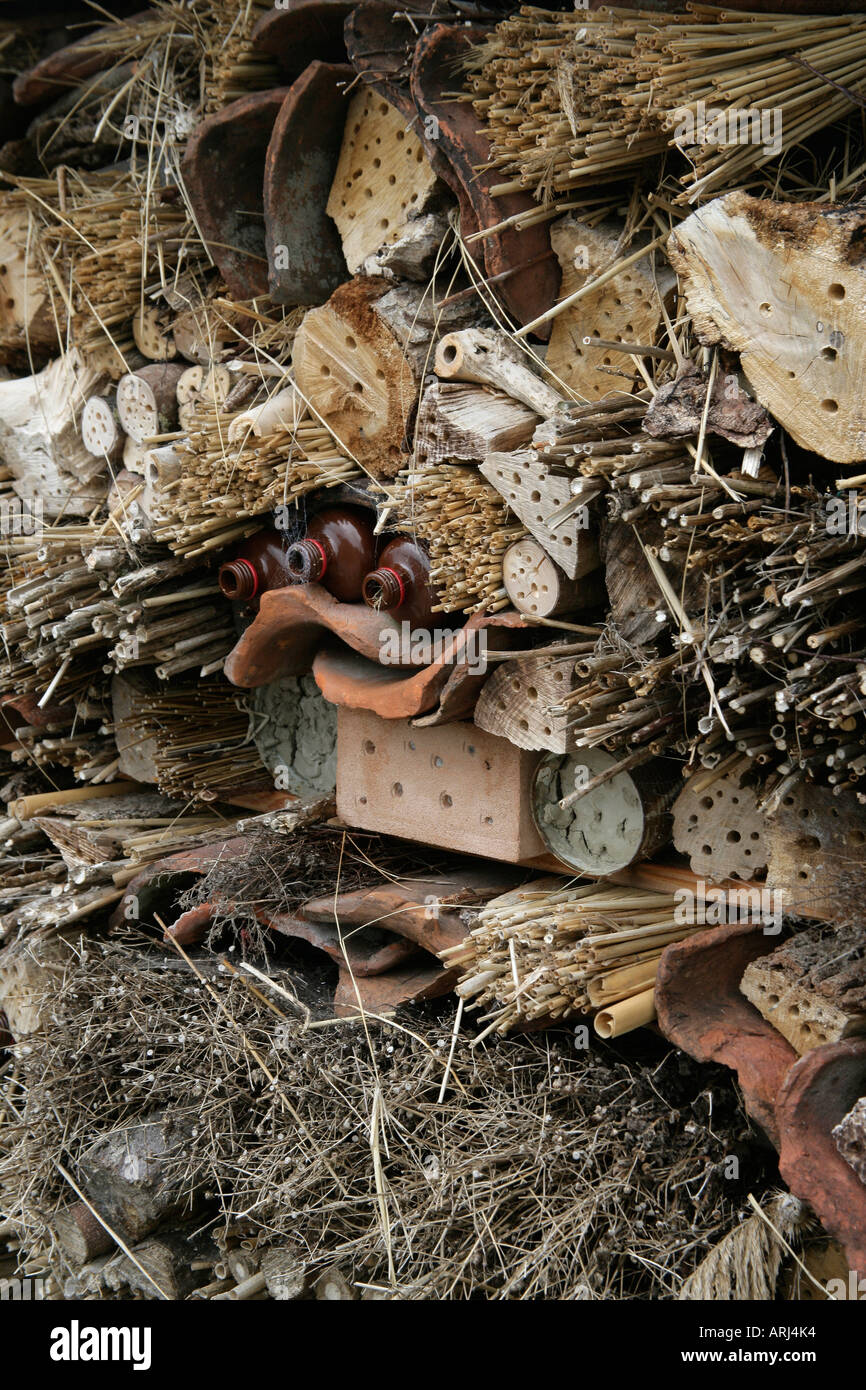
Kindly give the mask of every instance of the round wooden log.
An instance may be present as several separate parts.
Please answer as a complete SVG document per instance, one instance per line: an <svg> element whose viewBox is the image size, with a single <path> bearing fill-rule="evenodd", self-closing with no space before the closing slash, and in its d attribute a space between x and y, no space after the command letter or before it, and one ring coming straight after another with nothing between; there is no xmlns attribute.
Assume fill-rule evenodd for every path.
<svg viewBox="0 0 866 1390"><path fill-rule="evenodd" d="M605 601L605 591L601 574L597 572L572 579L548 556L538 541L531 537L526 537L510 545L503 558L503 583L509 598L516 609L530 617L544 618L595 606Z"/></svg>
<svg viewBox="0 0 866 1390"><path fill-rule="evenodd" d="M631 863L649 857L670 840L671 826L670 806L681 783L674 766L659 759L601 778L619 765L617 759L597 747L566 755L550 754L543 758L536 772L532 802L533 817L544 842L561 860L580 871L605 876L625 868ZM562 811L560 801L597 778L599 784Z"/></svg>
<svg viewBox="0 0 866 1390"><path fill-rule="evenodd" d="M175 429L177 424L177 384L184 371L182 365L169 363L152 363L122 377L118 383L116 402L120 423L130 437L138 443Z"/></svg>
<svg viewBox="0 0 866 1390"><path fill-rule="evenodd" d="M88 398L83 409L81 417L81 439L86 450L94 456L116 464L121 458L124 450L125 436L121 428L115 398L108 396L95 395Z"/></svg>
<svg viewBox="0 0 866 1390"><path fill-rule="evenodd" d="M149 360L159 362L172 360L178 355L172 332L165 331L162 321L163 317L156 305L146 305L134 314L132 324L134 341L141 354Z"/></svg>
<svg viewBox="0 0 866 1390"><path fill-rule="evenodd" d="M73 1268L80 1268L99 1256L115 1248L115 1243L87 1206L79 1201L66 1210L56 1213L50 1224L55 1236Z"/></svg>
<svg viewBox="0 0 866 1390"><path fill-rule="evenodd" d="M330 427L343 447L377 477L393 477L405 463L406 432L416 401L417 385L410 363L394 336L376 312L376 301L389 287L386 281L358 278L339 288L324 305L308 312L295 338L293 358L298 389Z"/></svg>

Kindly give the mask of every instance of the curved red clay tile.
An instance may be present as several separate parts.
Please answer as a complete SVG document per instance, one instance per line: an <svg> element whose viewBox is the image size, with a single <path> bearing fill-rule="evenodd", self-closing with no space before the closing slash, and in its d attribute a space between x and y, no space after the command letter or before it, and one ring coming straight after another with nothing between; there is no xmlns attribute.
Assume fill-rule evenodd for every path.
<svg viewBox="0 0 866 1390"><path fill-rule="evenodd" d="M667 948L662 954L655 991L658 1025L665 1036L697 1060L721 1063L737 1072L747 1110L778 1147L778 1129L775 1105L783 1080L798 1056L795 1051L740 993L739 985L748 964L772 950L779 940L749 923L735 923L705 930Z"/></svg>
<svg viewBox="0 0 866 1390"><path fill-rule="evenodd" d="M256 23L251 36L251 45L258 53L270 55L289 78L297 77L311 63L317 60L327 63L346 63L346 51L343 35L344 22L352 7L352 0L284 0L280 8L275 7Z"/></svg>
<svg viewBox="0 0 866 1390"><path fill-rule="evenodd" d="M334 1012L336 1017L356 1017L359 1013L359 999L364 1012L379 1013L392 1010L405 1003L439 997L452 989L459 975L459 970L445 970L441 965L429 964L408 966L368 979L353 978L347 969L341 967L334 999Z"/></svg>
<svg viewBox="0 0 866 1390"><path fill-rule="evenodd" d="M472 660L452 665L441 691L438 708L431 713L413 721L419 727L432 726L471 718L480 690L490 674L489 668L480 673L474 671ZM475 630L484 630L487 651L520 651L510 634L516 631L531 633L534 627L527 624L521 614L513 610L505 610L496 614L473 614L464 630L467 634Z"/></svg>
<svg viewBox="0 0 866 1390"><path fill-rule="evenodd" d="M364 82L382 95L411 122L418 114L410 89L411 64L417 39L417 29L412 27L407 16L395 14L391 5L369 0L352 9L344 24L344 37L347 55ZM401 19L404 27L398 26ZM435 172L440 172L434 163Z"/></svg>
<svg viewBox="0 0 866 1390"><path fill-rule="evenodd" d="M103 38L116 42L118 35L118 24L110 24L90 31L74 42L50 53L30 69L16 78L13 85L14 100L19 105L32 105L44 100L55 99L93 74L114 66L118 56L95 45ZM148 8L123 20L124 26L131 26L140 21L154 19L154 12Z"/></svg>
<svg viewBox="0 0 866 1390"><path fill-rule="evenodd" d="M377 664L342 646L322 648L314 658L312 672L319 689L326 700L340 707L371 711L384 718L407 718L432 708L436 704L439 691L447 679L448 668L441 662L413 673Z"/></svg>
<svg viewBox="0 0 866 1390"><path fill-rule="evenodd" d="M340 603L318 584L304 584L268 591L262 595L259 612L226 659L225 675L233 684L246 688L255 688L285 676L296 676L310 672L316 653L333 634L370 661L376 661L382 647L383 632L392 631L399 637L400 627L393 619L362 604Z"/></svg>
<svg viewBox="0 0 866 1390"><path fill-rule="evenodd" d="M269 141L279 113L290 88L282 87L247 95L207 117L196 128L187 145L182 164L183 179L203 238L233 297L242 301L268 294L268 268L265 243L264 214L264 168Z"/></svg>
<svg viewBox="0 0 866 1390"><path fill-rule="evenodd" d="M826 1230L844 1245L849 1268L866 1278L866 1187L838 1152L831 1131L866 1090L866 1039L858 1038L823 1046L806 1054L792 1066L779 1093L777 1112L780 1141L780 1172L793 1193L809 1202Z"/></svg>
<svg viewBox="0 0 866 1390"><path fill-rule="evenodd" d="M345 92L354 75L351 66L312 61L291 86L273 126L265 160L263 187L268 280L271 297L276 303L309 305L322 303L349 276L337 227L325 211L340 151L347 106Z"/></svg>
<svg viewBox="0 0 866 1390"><path fill-rule="evenodd" d="M420 127L432 118L438 122L435 140L428 137L424 142L436 170L459 198L463 236L497 225L503 220L538 205L529 192L493 198L489 190L503 179L499 171L482 168L490 158L490 146L470 103L444 97L459 84L459 60L466 51L486 37L487 29L436 25L429 27L418 41L414 55L411 80L412 94L422 117ZM494 291L521 325L538 317L557 301L562 273L551 246L548 222L518 230L511 228L484 238L480 245L487 277L502 276ZM541 326L537 336L547 338L550 333L550 324Z"/></svg>
<svg viewBox="0 0 866 1390"><path fill-rule="evenodd" d="M414 673L372 662L344 648L324 647L313 660L313 675L325 699L338 706L373 712L384 718L411 718L434 712L416 721L421 726L443 723L467 717L473 708L479 691L490 671L485 669L479 674L475 668L475 652L465 653L472 633L484 631L487 650L510 649L510 632L527 627L521 615L510 611L492 615L474 613L443 647L441 658Z"/></svg>
<svg viewBox="0 0 866 1390"><path fill-rule="evenodd" d="M346 961L357 978L365 979L380 976L419 955L419 948L412 940L396 935L384 942L364 934L364 927L347 928L341 917L342 934L332 923L283 914L258 915L263 922L280 934L302 939L326 953L341 969L346 969Z"/></svg>

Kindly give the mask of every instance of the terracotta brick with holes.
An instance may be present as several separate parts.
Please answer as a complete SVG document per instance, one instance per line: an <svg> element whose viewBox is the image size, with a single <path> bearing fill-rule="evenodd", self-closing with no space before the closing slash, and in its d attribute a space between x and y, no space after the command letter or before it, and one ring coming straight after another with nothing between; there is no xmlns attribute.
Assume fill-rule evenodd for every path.
<svg viewBox="0 0 866 1390"><path fill-rule="evenodd" d="M351 826L392 834L444 848L518 863L544 853L544 846L531 820L529 790L539 756L463 721L430 728L416 728L407 720L386 720L366 711L340 709L338 719L337 808L340 818Z"/></svg>

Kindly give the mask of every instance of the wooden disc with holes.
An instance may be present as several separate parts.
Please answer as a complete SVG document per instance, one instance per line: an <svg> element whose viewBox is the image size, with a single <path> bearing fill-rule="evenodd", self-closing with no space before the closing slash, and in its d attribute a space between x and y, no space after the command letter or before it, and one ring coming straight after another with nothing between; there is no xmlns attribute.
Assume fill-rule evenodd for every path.
<svg viewBox="0 0 866 1390"><path fill-rule="evenodd" d="M88 398L82 411L81 420L81 433L82 443L89 453L99 458L115 462L122 456L124 444L124 436L119 424L118 415L114 401L107 397L94 395Z"/></svg>
<svg viewBox="0 0 866 1390"><path fill-rule="evenodd" d="M168 363L160 364L154 363L121 377L118 383L116 400L120 423L130 437L138 443L175 429L177 421L177 385L185 370L181 365Z"/></svg>
<svg viewBox="0 0 866 1390"><path fill-rule="evenodd" d="M356 273L365 259L383 246L399 240L410 218L418 215L432 194L437 180L417 136L407 127L405 117L370 87L362 87L352 98L346 121L343 142L326 210L340 231L345 259L350 272Z"/></svg>
<svg viewBox="0 0 866 1390"><path fill-rule="evenodd" d="M593 606L604 601L604 586L600 574L594 573L571 581L547 554L537 540L528 536L510 545L503 558L503 582L507 595L516 609L528 616L542 618Z"/></svg>
<svg viewBox="0 0 866 1390"><path fill-rule="evenodd" d="M689 856L692 870L702 878L716 882L733 877L749 880L763 873L767 864L767 848L765 842L765 819L758 806L758 794L753 788L741 786L737 777L720 776L708 785L704 784L706 773L699 771L686 784L673 805L675 848Z"/></svg>
<svg viewBox="0 0 866 1390"><path fill-rule="evenodd" d="M396 339L375 311L376 300L390 287L381 279L357 278L338 289L324 305L307 313L295 338L293 353L295 380L300 391L333 432L338 442L376 477L394 477L404 464L406 431L416 403L417 387L412 369Z"/></svg>

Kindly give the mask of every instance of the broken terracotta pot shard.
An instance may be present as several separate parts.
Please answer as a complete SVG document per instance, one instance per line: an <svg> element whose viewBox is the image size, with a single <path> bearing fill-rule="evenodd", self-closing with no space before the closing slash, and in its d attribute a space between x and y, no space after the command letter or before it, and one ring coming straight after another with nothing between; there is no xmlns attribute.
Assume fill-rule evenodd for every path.
<svg viewBox="0 0 866 1390"><path fill-rule="evenodd" d="M263 185L266 155L274 125L290 89L283 87L245 96L209 116L196 129L188 142L182 165L184 182L201 234L234 299L249 300L268 293L268 265L265 242Z"/></svg>
<svg viewBox="0 0 866 1390"><path fill-rule="evenodd" d="M325 210L341 146L346 106L344 92L354 73L348 66L313 61L291 85L274 123L264 163L263 197L269 291L274 302L286 304L319 304L348 277L339 233Z"/></svg>
<svg viewBox="0 0 866 1390"><path fill-rule="evenodd" d="M445 97L455 86L454 74L462 53L485 37L486 29L440 25L430 26L418 41L413 59L411 85L415 103L422 116L420 133L435 171L449 185L459 200L463 239L537 205L529 194L512 194L494 199L490 192L498 180L498 173L483 168L490 158L490 147L470 104ZM541 223L519 230L512 227L488 235L483 241L469 244L469 249L488 277L499 277L494 290L520 325L531 322L554 305L560 288L561 270L551 245L548 223ZM550 323L540 327L539 336L550 337Z"/></svg>
<svg viewBox="0 0 866 1390"><path fill-rule="evenodd" d="M329 64L346 64L346 50L343 34L343 26L352 9L351 0L284 0L279 9L275 6L257 22L251 36L251 46L257 52L272 57L286 76L292 78L299 76L307 66L317 60Z"/></svg>
<svg viewBox="0 0 866 1390"><path fill-rule="evenodd" d="M393 633L399 641L400 629L387 615L376 613L363 604L340 603L318 584L306 584L270 591L262 595L259 612L226 659L225 675L233 684L247 688L255 688L285 676L306 674L311 671L316 652L335 636L371 661L379 661L386 634Z"/></svg>

